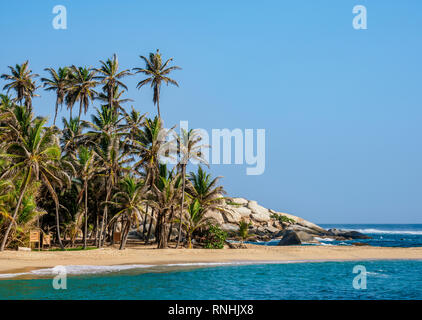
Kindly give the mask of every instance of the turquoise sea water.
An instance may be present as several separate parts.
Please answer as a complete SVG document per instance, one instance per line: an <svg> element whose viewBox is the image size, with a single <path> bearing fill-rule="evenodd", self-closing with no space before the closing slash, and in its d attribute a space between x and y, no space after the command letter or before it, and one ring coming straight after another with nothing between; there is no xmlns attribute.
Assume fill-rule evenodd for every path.
<svg viewBox="0 0 422 320"><path fill-rule="evenodd" d="M216 266L204 268L170 267L137 268L105 274L79 275L67 277L67 290L54 290L51 278L25 280L0 280L0 299L158 299L162 300L169 299L307 299L422 299L422 261L363 261L359 262L325 262ZM352 280L358 275L353 273L353 268L357 265L362 265L367 269L366 289L354 289Z"/></svg>
<svg viewBox="0 0 422 320"><path fill-rule="evenodd" d="M315 262L274 264L274 263L222 265L217 264L158 266L133 265L123 266L68 266L67 290L54 290L52 284L54 274L50 268L19 275L33 279L18 280L14 275L0 275L0 299L181 299L348 299L422 299L422 261L362 261L360 262ZM333 228L357 230L374 238L369 240L336 241L331 239L321 239L321 245L351 245L353 241L364 242L374 246L393 247L411 247L422 246L422 225L321 225L325 228ZM355 275L352 269L357 265L363 265L367 271L367 289L357 290L352 286ZM278 241L270 241L262 245L276 245Z"/></svg>

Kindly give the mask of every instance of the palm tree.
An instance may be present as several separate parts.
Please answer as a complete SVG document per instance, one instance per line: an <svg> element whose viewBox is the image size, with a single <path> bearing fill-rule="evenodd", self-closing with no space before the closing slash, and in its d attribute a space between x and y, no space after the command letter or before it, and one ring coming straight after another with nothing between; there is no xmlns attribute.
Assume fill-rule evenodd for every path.
<svg viewBox="0 0 422 320"><path fill-rule="evenodd" d="M94 145L94 149L99 158L99 174L104 177L105 181L104 185L105 193L104 210L101 225L101 229L99 243L99 248L104 244L108 215L108 204L111 198L111 193L118 182L122 172L127 172L131 170L130 168L122 167L133 160L131 158L127 158L128 154L124 149L123 142L119 139L120 135L114 134L110 136L104 135L99 142Z"/></svg>
<svg viewBox="0 0 422 320"><path fill-rule="evenodd" d="M153 89L153 102L157 107L158 117L161 118L160 111L160 106L159 102L160 98L160 90L162 82L164 82L168 85L169 83L174 85L179 86L176 81L167 76L174 70L181 69L180 67L174 66L168 67L169 63L174 60L172 58L168 59L165 63L162 63L162 59L161 55L157 49L156 53L150 53L149 59L144 56L139 57L145 62L146 66L145 68L135 68L132 70L136 70L136 73L143 73L148 77L137 84L137 88L139 89L145 85L150 83L150 84Z"/></svg>
<svg viewBox="0 0 422 320"><path fill-rule="evenodd" d="M113 89L111 97L107 94L109 93L99 93L97 99L103 102L105 102L107 107L111 109L116 113L119 111L123 113L125 112L123 106L122 108L122 104L133 101L132 99L125 98L121 98L121 97L124 92L124 90L119 91L117 86Z"/></svg>
<svg viewBox="0 0 422 320"><path fill-rule="evenodd" d="M58 210L59 207L58 198L53 186L55 184L62 186L63 184L62 176L67 176L61 168L59 164L60 158L60 149L56 135L56 131L49 127L44 127L46 119L35 119L27 134L21 134L19 139L9 142L6 146L6 153L0 154L0 158L5 158L12 159L13 165L6 169L0 178L9 177L13 177L18 178L24 176L18 200L12 216L12 219L7 228L2 242L0 247L0 251L4 250L8 237L10 231L17 217L25 192L32 181L41 181L43 185L47 187L51 194L56 205L56 221L58 241L62 249L64 248L60 236L60 226Z"/></svg>
<svg viewBox="0 0 422 320"><path fill-rule="evenodd" d="M84 241L83 248L86 249L87 245L88 223L88 183L95 175L97 170L95 160L96 162L96 155L93 150L82 146L78 150L77 158L75 162L77 165L77 169L78 175L82 182L83 190L79 198L82 199L82 193L84 194L83 199L84 197Z"/></svg>
<svg viewBox="0 0 422 320"><path fill-rule="evenodd" d="M146 174L145 184L152 190L155 183L159 175L159 159L162 154L162 150L167 148L168 149L172 142L164 142L164 137L168 131L162 129L161 120L158 116L153 119L147 118L144 122L144 127L138 131L134 131L130 146L132 155L138 156L140 160L135 163L133 167L135 170L142 168ZM153 210L149 227L146 243L149 242L154 214L154 210Z"/></svg>
<svg viewBox="0 0 422 320"><path fill-rule="evenodd" d="M147 202L157 213L156 224L157 228L156 232L157 236L157 248L162 249L168 247L168 234L169 230L168 225L171 215L172 209L176 207L180 202L182 185L179 174L174 175L172 171L171 173L164 176L160 176L152 186L151 194L147 196L148 202Z"/></svg>
<svg viewBox="0 0 422 320"><path fill-rule="evenodd" d="M190 197L198 200L201 206L205 212L212 210L225 211L224 206L224 201L226 198L222 195L226 194L222 186L217 186L218 181L223 177L217 177L213 179L212 178L211 174L207 174L200 165L198 167L197 173L193 172L189 172L188 183L186 190Z"/></svg>
<svg viewBox="0 0 422 320"><path fill-rule="evenodd" d="M70 84L67 96L66 97L67 103L70 109L70 117L72 117L72 108L74 104L79 101L80 105L78 118L79 122L83 110L85 115L87 111L90 103L92 102L97 94L97 93L94 89L98 83L95 80L96 71L86 67L77 67L73 65L71 68L70 79Z"/></svg>
<svg viewBox="0 0 422 320"><path fill-rule="evenodd" d="M22 65L16 64L16 67L9 66L10 74L2 74L1 78L9 82L2 88L8 92L13 89L16 93L16 99L22 106L22 101L25 100L25 105L28 110L32 110L32 99L35 95L34 92L37 88L35 82L32 78L39 76L38 74L33 74L29 67L29 62L25 61Z"/></svg>
<svg viewBox="0 0 422 320"><path fill-rule="evenodd" d="M189 205L184 221L177 219L176 222L182 223L182 224L187 234L188 249L192 249L192 235L196 230L205 226L210 222L211 218L205 216L205 212L201 206L199 201L195 198Z"/></svg>
<svg viewBox="0 0 422 320"><path fill-rule="evenodd" d="M144 187L145 185L143 180L137 180L131 176L125 176L120 182L120 191L114 194L112 204L116 206L119 210L113 219L117 219L120 217L126 221L126 225L122 225L122 230L120 246L120 250L123 250L126 244L130 228L134 221L139 225L139 223L142 218L142 214L143 210L142 203L144 199L144 195L146 191Z"/></svg>
<svg viewBox="0 0 422 320"><path fill-rule="evenodd" d="M207 161L203 158L203 154L201 152L202 148L210 147L207 145L200 144L202 138L199 131L192 129L188 131L182 128L180 137L176 135L176 139L178 147L178 152L181 156L179 164L181 168L183 186L182 191L179 228L178 239L176 248L179 246L181 238L181 232L183 220L183 215L184 199L186 184L186 167L188 162L192 159L199 161L208 165Z"/></svg>
<svg viewBox="0 0 422 320"><path fill-rule="evenodd" d="M52 78L42 78L41 80L46 91L55 91L56 93L55 115L53 124L55 125L58 111L58 106L63 104L65 97L69 84L69 76L70 72L68 66L63 68L59 68L57 71L52 68L46 68L45 71L48 71L51 77Z"/></svg>
<svg viewBox="0 0 422 320"><path fill-rule="evenodd" d="M100 74L94 78L98 80L103 84L103 90L106 94L108 99L108 104L112 109L114 106L116 111L117 109L113 100L118 92L119 87L121 87L128 91L127 86L120 80L127 76L131 75L128 69L119 72L119 64L118 59L116 54L114 54L113 57L105 62L101 60L101 67L94 70Z"/></svg>
<svg viewBox="0 0 422 320"><path fill-rule="evenodd" d="M249 227L251 226L251 222L250 221L246 221L243 217L239 223L238 222L239 230L239 234L242 240L241 241L242 245L244 241L250 236L249 231Z"/></svg>
<svg viewBox="0 0 422 320"><path fill-rule="evenodd" d="M61 142L63 153L67 156L71 156L75 154L79 146L84 144L87 138L82 131L87 128L88 124L84 122L79 122L77 118L70 118L68 122L65 118L62 118L63 124L63 128L61 138Z"/></svg>

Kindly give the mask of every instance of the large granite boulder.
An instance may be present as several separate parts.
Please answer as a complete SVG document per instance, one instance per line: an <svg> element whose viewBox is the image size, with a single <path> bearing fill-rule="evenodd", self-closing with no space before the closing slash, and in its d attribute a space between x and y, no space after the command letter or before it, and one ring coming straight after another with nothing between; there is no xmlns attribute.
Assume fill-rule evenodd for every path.
<svg viewBox="0 0 422 320"><path fill-rule="evenodd" d="M222 230L227 232L229 233L238 232L239 228L239 226L234 224L228 223L224 223L226 224L222 224L221 227Z"/></svg>
<svg viewBox="0 0 422 320"><path fill-rule="evenodd" d="M223 217L222 213L216 210L210 210L205 213L205 217L209 218L219 225L221 225L225 223L225 221Z"/></svg>
<svg viewBox="0 0 422 320"><path fill-rule="evenodd" d="M269 215L262 213L253 213L252 212L251 217L254 221L262 223L263 222L267 222L271 219Z"/></svg>
<svg viewBox="0 0 422 320"><path fill-rule="evenodd" d="M249 201L248 205L247 205L249 209L254 213L252 214L260 214L270 216L270 214L269 210L259 205L258 204L256 201Z"/></svg>
<svg viewBox="0 0 422 320"><path fill-rule="evenodd" d="M278 246L298 245L299 245L302 243L299 237L296 232L291 230L287 230L282 238L278 244Z"/></svg>
<svg viewBox="0 0 422 320"><path fill-rule="evenodd" d="M252 213L252 212L249 208L245 207L239 207L237 208L233 208L233 210L237 212L242 218L250 218L250 216Z"/></svg>
<svg viewBox="0 0 422 320"><path fill-rule="evenodd" d="M233 198L233 202L237 204L246 206L248 204L248 200L247 200L243 198Z"/></svg>
<svg viewBox="0 0 422 320"><path fill-rule="evenodd" d="M223 212L222 213L223 216L225 221L229 223L236 224L240 221L242 217L239 213L234 210L230 208L225 208L227 209Z"/></svg>

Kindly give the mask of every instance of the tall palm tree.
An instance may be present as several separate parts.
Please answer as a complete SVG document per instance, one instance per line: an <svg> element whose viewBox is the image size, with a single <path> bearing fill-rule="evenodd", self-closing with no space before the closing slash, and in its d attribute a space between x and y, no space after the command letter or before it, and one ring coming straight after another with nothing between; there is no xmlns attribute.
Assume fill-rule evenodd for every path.
<svg viewBox="0 0 422 320"><path fill-rule="evenodd" d="M162 128L160 117L155 117L154 119L146 118L142 129L136 132L131 140L131 153L140 159L134 164L133 168L136 170L140 168L144 170L146 174L145 184L152 190L153 186L156 182L159 175L159 159L162 154L161 150L166 148L166 146L171 142L164 142L163 136L168 132ZM150 223L146 243L149 242L154 214L154 209L152 210Z"/></svg>
<svg viewBox="0 0 422 320"><path fill-rule="evenodd" d="M137 88L139 89L148 83L153 89L153 102L157 107L158 117L161 118L160 111L160 93L161 85L164 81L168 86L169 83L174 85L179 86L176 81L167 76L174 70L181 69L180 67L174 66L168 67L169 63L174 60L171 58L167 60L167 61L163 63L161 55L157 49L156 53L150 53L149 59L144 56L139 56L146 64L145 68L133 68L138 73L143 73L148 77L137 84Z"/></svg>
<svg viewBox="0 0 422 320"><path fill-rule="evenodd" d="M176 222L182 223L182 225L186 231L187 235L188 248L191 249L192 247L192 235L196 230L205 226L213 219L205 216L205 212L196 198L188 205L187 213L184 220L177 219Z"/></svg>
<svg viewBox="0 0 422 320"><path fill-rule="evenodd" d="M47 187L56 205L56 217L57 235L59 243L62 249L64 248L60 236L60 226L58 208L59 208L58 197L54 189L54 184L63 185L62 175L66 175L59 164L60 158L60 149L57 136L56 131L49 127L44 127L46 119L35 119L29 129L27 134L22 134L18 140L9 142L6 146L6 153L0 154L0 157L12 159L13 165L6 169L0 178L9 177L14 177L16 178L24 176L23 182L18 200L12 216L12 220L7 227L3 240L0 247L0 251L4 250L10 231L17 217L25 192L32 181L40 181L43 185Z"/></svg>
<svg viewBox="0 0 422 320"><path fill-rule="evenodd" d="M182 128L180 135L176 135L177 146L178 148L178 152L181 156L179 164L181 168L183 185L182 192L180 211L180 218L179 226L178 239L176 248L179 246L181 238L181 233L183 220L184 198L185 194L186 182L186 167L188 162L192 159L204 164L209 165L201 152L202 148L206 148L210 146L201 144L202 137L198 130L190 129L192 130L186 130Z"/></svg>
<svg viewBox="0 0 422 320"><path fill-rule="evenodd" d="M146 190L145 189L144 180L138 180L131 176L126 176L120 180L120 191L114 194L112 204L118 208L119 210L113 219L121 218L127 221L122 227L120 246L120 250L123 250L126 244L130 228L134 221L139 225L143 211L142 204Z"/></svg>
<svg viewBox="0 0 422 320"><path fill-rule="evenodd" d="M78 177L81 179L83 187L81 194L79 198L82 199L82 193L84 200L84 242L83 247L85 250L87 246L88 224L88 182L95 177L96 171L97 170L96 163L96 155L92 149L89 149L83 146L79 147L77 157L75 162L78 168L76 168Z"/></svg>
<svg viewBox="0 0 422 320"><path fill-rule="evenodd" d="M119 91L119 87L121 87L128 91L127 87L121 80L121 79L132 74L128 70L119 71L119 64L118 59L115 53L112 58L105 61L100 60L101 67L95 70L99 75L95 77L103 86L103 90L106 94L108 98L108 104L112 109L114 106L116 111L117 109L113 100L115 96Z"/></svg>
<svg viewBox="0 0 422 320"><path fill-rule="evenodd" d="M101 225L101 229L99 243L99 248L104 244L108 215L109 202L111 198L113 189L117 184L122 173L131 171L131 169L123 166L134 160L128 157L127 151L125 153L124 147L119 135L114 134L110 136L103 135L99 142L94 145L94 150L98 156L99 164L99 174L103 177L105 181L104 185L105 193L104 210Z"/></svg>
<svg viewBox="0 0 422 320"><path fill-rule="evenodd" d="M57 71L52 68L46 68L45 70L50 74L51 78L42 78L41 80L46 91L55 91L56 93L55 115L53 124L55 125L58 111L58 106L63 104L67 90L68 90L70 79L69 81L69 77L70 71L68 67L58 68Z"/></svg>
<svg viewBox="0 0 422 320"><path fill-rule="evenodd" d="M29 67L29 62L25 61L22 65L16 64L16 67L9 66L10 74L2 74L1 78L9 82L2 88L8 92L13 89L16 93L16 99L22 106L22 101L24 100L24 104L28 110L32 110L32 99L35 95L34 93L37 88L35 82L32 78L39 76L38 74L33 74Z"/></svg>
<svg viewBox="0 0 422 320"><path fill-rule="evenodd" d="M180 178L180 174L175 175L172 173L164 176L160 176L154 184L153 183L151 194L147 196L148 201L147 203L158 213L156 219L157 233L158 239L157 248L162 249L168 247L168 235L169 229L168 225L171 216L172 208L177 207L180 202L182 185Z"/></svg>
<svg viewBox="0 0 422 320"><path fill-rule="evenodd" d="M83 110L85 115L89 107L89 104L93 101L97 93L94 89L97 84L95 77L96 71L86 67L77 67L73 64L71 68L70 79L70 84L68 92L66 98L71 114L74 103L79 102L80 105L78 118L79 122Z"/></svg>

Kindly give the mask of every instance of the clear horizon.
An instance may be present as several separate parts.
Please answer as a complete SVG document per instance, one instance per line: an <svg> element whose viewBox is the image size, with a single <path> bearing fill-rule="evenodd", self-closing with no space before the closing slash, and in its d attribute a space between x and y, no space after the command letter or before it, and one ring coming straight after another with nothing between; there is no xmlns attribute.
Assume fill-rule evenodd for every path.
<svg viewBox="0 0 422 320"><path fill-rule="evenodd" d="M264 3L253 1L174 2L164 1L160 3L123 1L116 3L94 0L88 2L64 0L35 2L27 0L8 4L8 9L0 11L0 29L4 46L0 53L0 74L8 72L7 66L29 60L32 71L45 77L44 68L69 65L94 66L116 53L123 69L143 66L140 56L159 49L165 58L174 57L175 64L183 68L172 75L180 84L180 88L163 86L161 101L162 115L167 127L188 120L190 128L221 129L266 129L266 168L263 175L249 176L245 173L247 165L211 165L211 172L216 176L225 176L221 181L230 196L255 200L265 207L295 215L319 224L422 224L422 155L421 146L422 95L421 84L422 64L422 3L406 0L399 2L373 2L365 0L325 1L268 1ZM129 105L152 116L156 113L150 88L135 89L140 76L136 75L124 80L130 90L124 96L135 101ZM55 94L39 89L33 102L35 114L53 117ZM368 30L354 30L352 8L360 3L368 8ZM59 4L67 7L67 30L54 30L52 8ZM58 118L69 115L64 107ZM91 113L98 103L90 106ZM0 79L0 88L6 83Z"/></svg>

